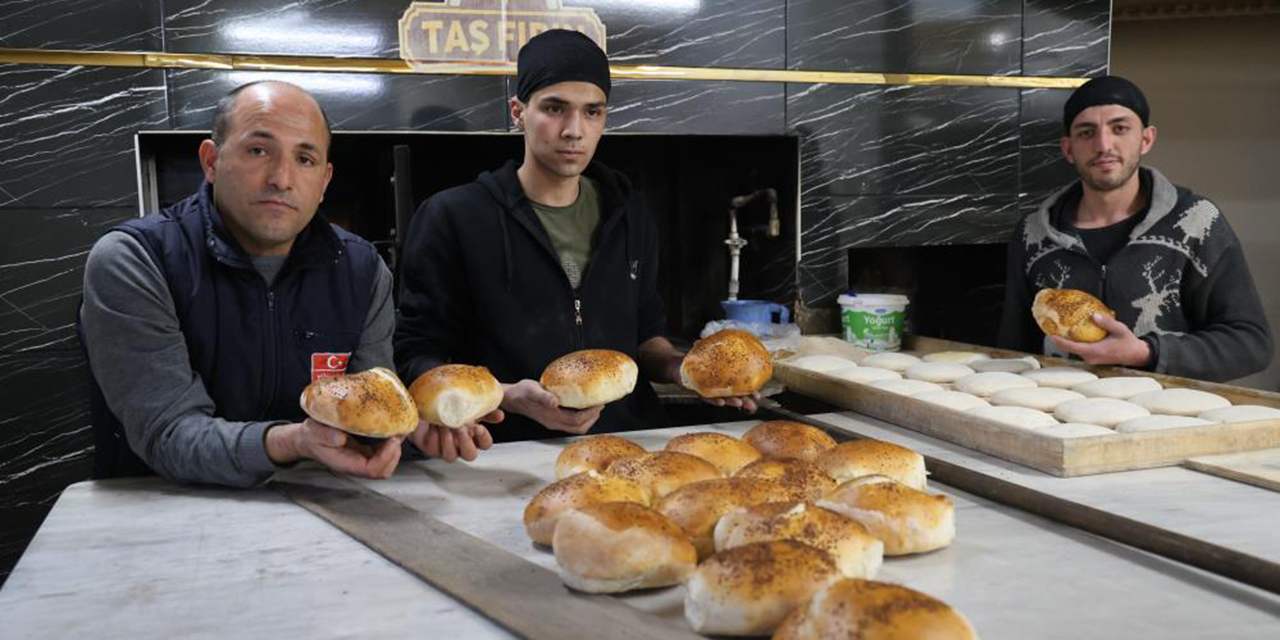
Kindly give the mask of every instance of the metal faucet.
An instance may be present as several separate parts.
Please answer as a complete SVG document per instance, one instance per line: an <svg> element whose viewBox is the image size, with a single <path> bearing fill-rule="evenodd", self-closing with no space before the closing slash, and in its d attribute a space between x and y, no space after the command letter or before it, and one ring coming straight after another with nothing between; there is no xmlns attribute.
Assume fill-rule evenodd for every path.
<svg viewBox="0 0 1280 640"><path fill-rule="evenodd" d="M739 234L736 215L739 209L763 197L767 198L769 205L769 220L766 233L766 237L778 237L780 233L780 221L778 215L776 190L772 188L763 188L750 193L731 198L729 212L730 227L729 236L724 242L729 247L730 257L730 277L728 293L728 300L732 301L736 300L740 289L739 274L740 255L742 250L749 242Z"/></svg>

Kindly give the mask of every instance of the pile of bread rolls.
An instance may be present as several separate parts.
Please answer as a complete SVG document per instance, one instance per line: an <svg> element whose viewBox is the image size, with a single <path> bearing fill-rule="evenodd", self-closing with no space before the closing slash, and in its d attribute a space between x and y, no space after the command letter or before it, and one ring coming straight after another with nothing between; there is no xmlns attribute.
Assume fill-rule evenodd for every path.
<svg viewBox="0 0 1280 640"><path fill-rule="evenodd" d="M838 443L823 431L800 423L775 421L759 423L740 438L717 432L692 433L672 438L661 451L650 451L616 434L577 439L561 451L554 466L557 480L537 493L524 510L526 534L538 545L550 546L564 584L580 592L611 593L684 585L684 616L696 632L721 635L766 635L777 631L779 638L817 637L861 624L850 612L886 611L875 624L912 633L934 628L940 637L977 638L961 614L923 594L872 580L886 557L922 553L948 546L955 536L954 509L948 497L927 493L923 456L908 449L872 439Z"/></svg>

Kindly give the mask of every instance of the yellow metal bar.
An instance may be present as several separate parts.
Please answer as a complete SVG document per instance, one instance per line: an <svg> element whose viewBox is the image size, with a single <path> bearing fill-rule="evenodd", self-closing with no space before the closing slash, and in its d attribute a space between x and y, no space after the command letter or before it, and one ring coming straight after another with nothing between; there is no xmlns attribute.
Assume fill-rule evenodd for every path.
<svg viewBox="0 0 1280 640"><path fill-rule="evenodd" d="M425 63L412 66L404 60L384 58L304 57L270 55L186 54L159 52L84 51L0 48L0 63L35 65L274 71L400 74L515 75L515 65L498 63ZM927 74L684 67L641 65L611 65L612 77L626 79L651 79L871 85L929 85L1051 89L1072 89L1086 82L1088 78Z"/></svg>

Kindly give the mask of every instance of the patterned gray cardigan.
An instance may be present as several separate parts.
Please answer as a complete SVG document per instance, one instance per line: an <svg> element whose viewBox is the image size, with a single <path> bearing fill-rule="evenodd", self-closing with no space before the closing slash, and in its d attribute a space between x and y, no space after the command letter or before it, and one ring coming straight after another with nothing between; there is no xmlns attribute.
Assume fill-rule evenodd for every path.
<svg viewBox="0 0 1280 640"><path fill-rule="evenodd" d="M1087 291L1103 300L1134 333L1149 343L1155 358L1151 368L1157 372L1213 381L1231 380L1269 367L1273 346L1269 327L1239 241L1223 215L1211 201L1173 184L1155 169L1143 167L1141 179L1151 192L1148 215L1134 229L1127 244L1104 265L1093 259L1070 224L1064 223L1065 201L1079 201L1080 181L1059 190L1018 224L1009 244L1006 293L999 339L1000 347L1039 353L1049 344L1029 313L1032 299L1041 288L1072 288Z"/></svg>

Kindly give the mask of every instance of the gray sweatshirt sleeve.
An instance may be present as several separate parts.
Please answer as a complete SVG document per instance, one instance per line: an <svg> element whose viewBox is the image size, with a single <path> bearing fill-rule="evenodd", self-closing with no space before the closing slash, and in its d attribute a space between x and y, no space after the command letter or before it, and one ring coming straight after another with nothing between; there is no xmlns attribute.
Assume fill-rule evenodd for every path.
<svg viewBox="0 0 1280 640"><path fill-rule="evenodd" d="M383 367L396 372L393 353L393 336L395 328L395 312L392 294L393 280L391 272L383 261L379 258L379 269L374 281L370 305L359 344L353 353L347 369L351 374L377 367ZM413 381L404 381L407 386Z"/></svg>
<svg viewBox="0 0 1280 640"><path fill-rule="evenodd" d="M87 259L81 315L90 365L110 410L122 422L130 448L158 474L175 481L249 487L265 482L279 468L267 456L264 439L267 429L283 421L235 422L213 417L215 407L199 376L191 369L187 348L166 281L144 248L127 233L110 232L95 244Z"/></svg>

